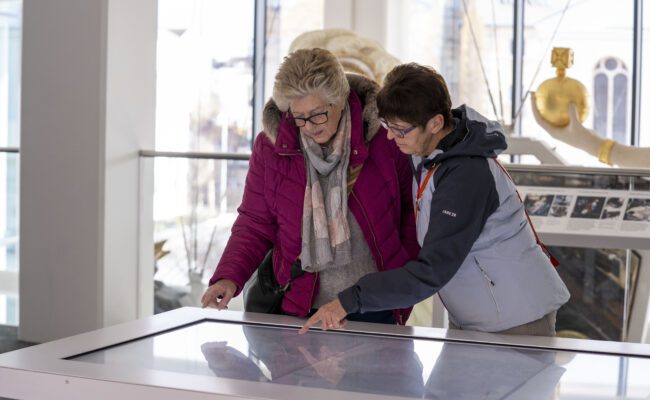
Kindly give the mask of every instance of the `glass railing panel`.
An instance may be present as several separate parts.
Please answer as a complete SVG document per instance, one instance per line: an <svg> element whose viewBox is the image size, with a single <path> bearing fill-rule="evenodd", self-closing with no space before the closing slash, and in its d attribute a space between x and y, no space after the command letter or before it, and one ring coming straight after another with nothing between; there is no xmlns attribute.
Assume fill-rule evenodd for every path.
<svg viewBox="0 0 650 400"><path fill-rule="evenodd" d="M160 157L156 158L144 158L142 162L153 163L154 181L153 207L155 312L160 312L184 306L197 306L228 240L243 193L244 184L248 168L248 160L222 160ZM230 309L241 309L240 299L236 297L230 305Z"/></svg>
<svg viewBox="0 0 650 400"><path fill-rule="evenodd" d="M19 233L19 157L17 153L0 153L0 284L0 324L18 325L18 301Z"/></svg>

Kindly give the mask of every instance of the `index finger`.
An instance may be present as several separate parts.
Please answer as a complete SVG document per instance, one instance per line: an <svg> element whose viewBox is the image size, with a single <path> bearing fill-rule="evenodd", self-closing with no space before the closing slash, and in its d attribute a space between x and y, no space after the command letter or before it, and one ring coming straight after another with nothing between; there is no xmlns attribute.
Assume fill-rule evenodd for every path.
<svg viewBox="0 0 650 400"><path fill-rule="evenodd" d="M312 317L307 320L307 321L299 331L298 334L303 334L307 332L310 328L318 322L322 320L322 319L319 312L316 312Z"/></svg>
<svg viewBox="0 0 650 400"><path fill-rule="evenodd" d="M209 306L211 304L216 304L215 300L217 295L218 294L214 292L218 289L215 285L208 287L208 288L204 293L201 299L201 303L204 308Z"/></svg>

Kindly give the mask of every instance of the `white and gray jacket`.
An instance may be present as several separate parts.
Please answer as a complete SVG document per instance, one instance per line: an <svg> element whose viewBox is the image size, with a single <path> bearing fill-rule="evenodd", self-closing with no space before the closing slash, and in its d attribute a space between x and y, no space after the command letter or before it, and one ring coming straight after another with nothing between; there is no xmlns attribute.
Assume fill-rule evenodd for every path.
<svg viewBox="0 0 650 400"><path fill-rule="evenodd" d="M504 330L533 321L557 309L569 299L569 292L546 255L537 243L511 180L495 161L496 155L507 147L500 125L487 119L469 107L462 106L451 111L456 123L455 130L442 140L437 150L420 164L423 171L438 165L425 189L418 214L418 239L422 247L417 259L409 262L403 268L366 275L354 285L338 295L347 313L406 308L438 292L454 323L464 329L492 332ZM425 173L416 168L416 176Z"/></svg>

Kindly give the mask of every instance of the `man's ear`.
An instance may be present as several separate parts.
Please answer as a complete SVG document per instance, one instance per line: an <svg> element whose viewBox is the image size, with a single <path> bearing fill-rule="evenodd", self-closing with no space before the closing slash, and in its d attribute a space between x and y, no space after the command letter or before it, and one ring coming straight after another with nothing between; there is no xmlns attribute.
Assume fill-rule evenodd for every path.
<svg viewBox="0 0 650 400"><path fill-rule="evenodd" d="M441 131L444 126L444 118L442 114L438 114L433 117L427 122L425 131L428 132L432 132L430 133L435 134Z"/></svg>

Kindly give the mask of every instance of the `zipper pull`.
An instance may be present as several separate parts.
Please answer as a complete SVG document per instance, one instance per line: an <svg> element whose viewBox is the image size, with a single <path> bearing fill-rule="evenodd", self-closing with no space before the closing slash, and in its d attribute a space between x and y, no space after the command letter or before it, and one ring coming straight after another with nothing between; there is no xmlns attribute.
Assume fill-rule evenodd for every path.
<svg viewBox="0 0 650 400"><path fill-rule="evenodd" d="M493 286L495 286L495 284L483 269L481 267L481 272L482 272L486 280Z"/></svg>
<svg viewBox="0 0 650 400"><path fill-rule="evenodd" d="M289 280L284 286L279 288L278 291L278 292L283 294L287 292L289 289L291 284L291 280Z"/></svg>
<svg viewBox="0 0 650 400"><path fill-rule="evenodd" d="M487 281L493 286L495 286L495 284L487 274L483 267L482 267L480 263L476 257L474 257L476 264Z"/></svg>

